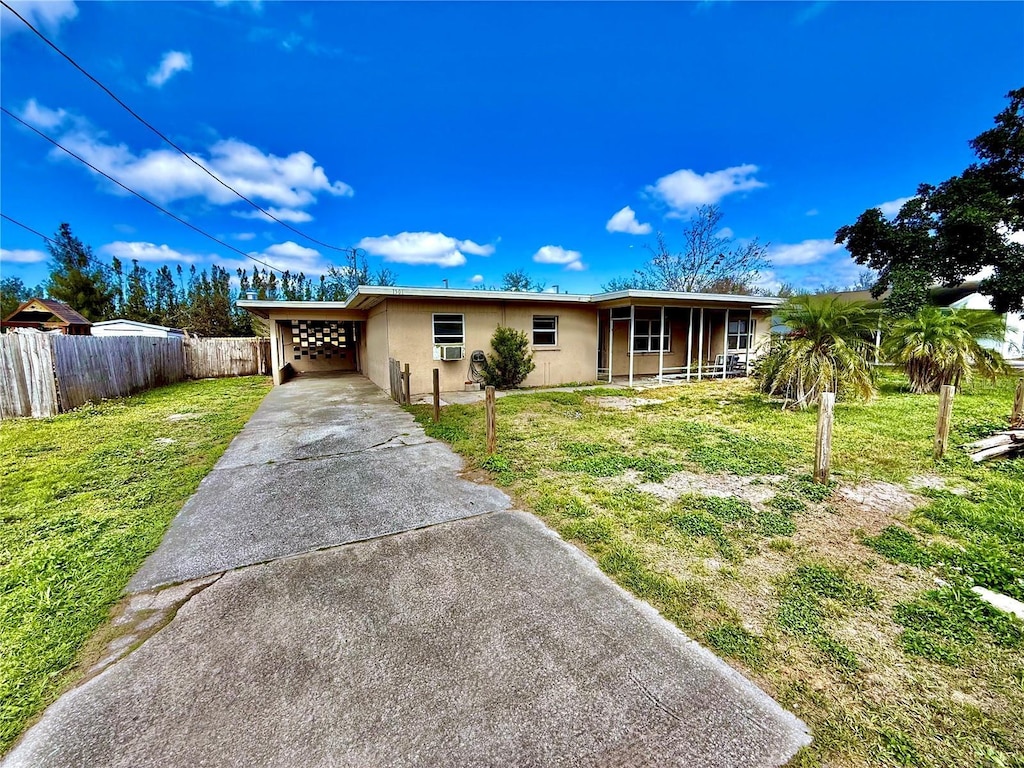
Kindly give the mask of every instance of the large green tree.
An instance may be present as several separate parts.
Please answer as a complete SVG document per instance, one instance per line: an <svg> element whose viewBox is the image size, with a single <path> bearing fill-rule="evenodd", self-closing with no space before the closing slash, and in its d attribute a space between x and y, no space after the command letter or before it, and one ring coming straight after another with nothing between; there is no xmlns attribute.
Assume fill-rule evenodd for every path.
<svg viewBox="0 0 1024 768"><path fill-rule="evenodd" d="M92 250L73 234L68 223L62 223L48 247L51 255L50 274L47 289L49 297L67 304L93 322L109 319L113 314L117 289L108 278L104 267L93 257Z"/></svg>
<svg viewBox="0 0 1024 768"><path fill-rule="evenodd" d="M844 243L856 261L879 272L872 292L876 298L891 289L886 301L889 311L897 315L910 315L927 302L930 284L957 285L973 275L988 272L978 288L991 297L993 309L999 312L1024 310L1024 87L1008 93L1009 105L995 117L995 126L969 142L979 160L960 174L936 186L924 183L891 221L877 208L867 209L854 224L841 227L836 234L836 243Z"/></svg>

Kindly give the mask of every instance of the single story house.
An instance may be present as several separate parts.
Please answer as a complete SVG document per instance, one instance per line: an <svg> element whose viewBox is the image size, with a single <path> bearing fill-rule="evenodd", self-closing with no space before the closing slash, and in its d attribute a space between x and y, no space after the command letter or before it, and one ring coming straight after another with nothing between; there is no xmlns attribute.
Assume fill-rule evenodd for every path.
<svg viewBox="0 0 1024 768"><path fill-rule="evenodd" d="M490 340L499 324L527 333L536 366L524 386L548 386L621 377L631 384L636 377L708 378L747 374L761 340L769 334L771 312L783 299L752 296L630 290L592 295L379 286L360 286L343 302L240 300L238 306L265 320L269 328L274 383L281 384L292 372L359 371L383 389L389 389L389 359L410 365L412 394L424 394L432 391L432 370L438 367L442 391L460 390L474 380L480 355L490 352Z"/></svg>
<svg viewBox="0 0 1024 768"><path fill-rule="evenodd" d="M94 323L92 327L92 336L142 336L158 338L184 338L184 330L122 318Z"/></svg>
<svg viewBox="0 0 1024 768"><path fill-rule="evenodd" d="M23 303L13 312L0 322L2 330L26 328L44 332L57 332L67 335L89 335L92 324L88 319L64 303L54 300L35 297Z"/></svg>

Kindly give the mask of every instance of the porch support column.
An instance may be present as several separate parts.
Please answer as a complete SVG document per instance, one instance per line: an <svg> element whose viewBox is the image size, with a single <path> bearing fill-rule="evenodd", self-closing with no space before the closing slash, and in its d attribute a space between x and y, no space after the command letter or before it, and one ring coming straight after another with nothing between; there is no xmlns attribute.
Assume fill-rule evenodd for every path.
<svg viewBox="0 0 1024 768"><path fill-rule="evenodd" d="M875 341L874 358L874 362L876 366L879 364L879 358L881 338L881 321L879 317L876 326Z"/></svg>
<svg viewBox="0 0 1024 768"><path fill-rule="evenodd" d="M694 312L694 308L690 307L689 313L688 330L686 350L686 377L687 381L691 380L692 354L692 337Z"/></svg>
<svg viewBox="0 0 1024 768"><path fill-rule="evenodd" d="M728 330L729 320L729 311L728 307L725 311L724 333L723 346L723 358L721 379L726 379L728 358L728 338L729 334Z"/></svg>
<svg viewBox="0 0 1024 768"><path fill-rule="evenodd" d="M665 306L662 304L661 311L661 320L659 346L659 372L658 377L659 383L663 383L664 351L664 345L666 333L665 330Z"/></svg>
<svg viewBox="0 0 1024 768"><path fill-rule="evenodd" d="M281 339L278 320L271 319L269 322L271 354L271 363L273 382L275 386L282 384Z"/></svg>
<svg viewBox="0 0 1024 768"><path fill-rule="evenodd" d="M629 332L628 348L629 358L629 363L628 384L630 388L633 386L634 362L634 339L635 305L630 304Z"/></svg>
<svg viewBox="0 0 1024 768"><path fill-rule="evenodd" d="M754 339L753 336L753 325L752 308L748 310L747 337L746 359L744 366L745 372L749 377L751 370L751 359Z"/></svg>
<svg viewBox="0 0 1024 768"><path fill-rule="evenodd" d="M699 316L698 356L698 368L697 375L699 381L702 377L703 355L704 327L704 308L701 306Z"/></svg>
<svg viewBox="0 0 1024 768"><path fill-rule="evenodd" d="M612 383L613 369L613 348L614 322L613 309L609 308L609 327L608 350L608 375L607 380L610 385Z"/></svg>

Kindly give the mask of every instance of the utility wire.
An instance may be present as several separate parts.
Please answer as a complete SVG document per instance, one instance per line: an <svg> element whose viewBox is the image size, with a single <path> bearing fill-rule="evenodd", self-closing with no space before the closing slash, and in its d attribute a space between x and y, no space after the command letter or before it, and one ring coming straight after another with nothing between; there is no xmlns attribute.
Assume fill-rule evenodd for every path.
<svg viewBox="0 0 1024 768"><path fill-rule="evenodd" d="M0 0L0 4L12 13L44 42L107 94L116 102L140 122L213 179L267 217L302 237L325 248L342 252L350 253L352 249L335 246L316 239L275 216L248 197L241 193L219 177L137 113L100 81L86 70L35 27L4 0Z"/></svg>
<svg viewBox="0 0 1024 768"><path fill-rule="evenodd" d="M0 106L0 111L38 135L42 138L84 164L95 172L103 176L121 188L142 200L158 210L198 233L206 237L231 251L266 267L272 271L280 274L280 270L265 262L233 246L178 216L96 167L74 152L20 118L5 107Z"/></svg>

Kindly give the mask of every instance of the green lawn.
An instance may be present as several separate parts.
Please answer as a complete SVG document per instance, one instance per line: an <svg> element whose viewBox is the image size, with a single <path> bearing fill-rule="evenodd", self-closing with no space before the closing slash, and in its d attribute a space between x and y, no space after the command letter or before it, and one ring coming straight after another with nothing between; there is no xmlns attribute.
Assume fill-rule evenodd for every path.
<svg viewBox="0 0 1024 768"><path fill-rule="evenodd" d="M4 752L29 721L54 697L73 666L81 645L102 622L128 580L157 544L170 521L269 390L269 381L262 376L181 383L46 419L7 420L0 425L0 596L0 753Z"/></svg>
<svg viewBox="0 0 1024 768"><path fill-rule="evenodd" d="M1024 766L1024 624L986 606L968 588L975 583L1024 600L1024 459L975 466L957 448L938 464L930 458L938 397L905 393L900 379L889 376L874 401L836 404L832 487L810 483L816 412L784 412L745 381L707 382L640 392L617 390L523 394L498 400L499 450L491 459L484 456L482 405L445 407L440 425L430 424L430 408L412 408L430 435L447 440L476 468L487 470L523 505L594 557L606 573L746 674L810 724L815 741L793 761L797 765ZM993 386L982 382L955 397L952 445L959 445L1007 424L1015 381L1006 377ZM665 401L628 407L632 397Z"/></svg>

